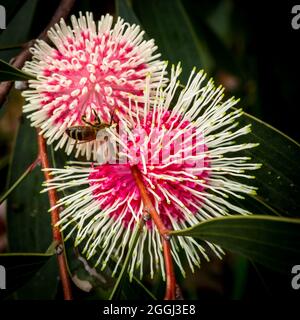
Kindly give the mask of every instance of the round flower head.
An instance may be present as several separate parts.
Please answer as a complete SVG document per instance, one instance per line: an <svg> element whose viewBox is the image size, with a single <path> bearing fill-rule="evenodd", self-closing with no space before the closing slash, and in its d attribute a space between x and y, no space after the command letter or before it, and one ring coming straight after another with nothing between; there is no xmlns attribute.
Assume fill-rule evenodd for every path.
<svg viewBox="0 0 300 320"><path fill-rule="evenodd" d="M113 17L109 15L103 16L100 21L96 24L91 13L87 13L84 17L81 13L78 20L75 16L71 16L72 28L66 25L63 19L48 32L49 39L53 42L53 46L39 40L31 50L33 61L26 62L24 70L36 76L37 80L29 80L29 90L24 91L23 95L28 103L23 107L24 112L28 112L33 126L40 128L49 145L58 139L56 149L65 147L69 155L76 145L77 151L76 156L81 153L89 159L100 144L90 136L91 141L79 142L75 140L81 135L74 133L71 138L66 132L67 128L77 126L89 126L100 122L108 124L117 119L116 110L123 116L127 114L127 108L126 104L129 94L137 96L142 102L146 75L151 74L151 90L157 86L157 80L163 65L161 61L155 60L161 55L157 54L153 55L157 48L153 40L145 41L139 26L127 24L120 17L112 28Z"/></svg>
<svg viewBox="0 0 300 320"><path fill-rule="evenodd" d="M242 194L255 193L255 188L242 183L241 179L254 178L243 171L258 169L259 165L249 162L249 158L238 155L234 153L256 146L250 143L238 144L233 140L250 132L249 126L238 128L235 121L241 114L241 110L231 110L236 101L232 98L223 102L222 87L215 88L211 80L204 85L205 73L193 71L185 88L178 92L179 84L177 80L181 71L180 66L173 68L169 85L164 89L157 89L153 100L149 98L150 83L148 79L144 109L140 114L130 112L134 104L138 104L138 101L129 100L129 120L120 118L119 131L111 130L111 135L119 148L118 157L114 163L96 164L85 166L79 164L63 169L53 169L54 178L46 187L64 189L79 186L79 190L61 199L58 205L64 205L65 209L61 213L60 225L63 229L73 226L69 234L76 233L76 245L85 240L84 250L89 258L97 254L98 261L104 267L112 255L117 261L117 266L121 262L133 228L144 213L144 204L132 173L133 169L140 171L141 178L157 211L166 227L175 231L192 226L204 220L229 214L247 214L250 213L230 202L229 196L243 198ZM146 264L143 256L148 255L147 266L152 277L156 269L161 269L163 277L165 276L161 239L155 224L151 220L146 223L133 254L129 270L132 277L135 267L139 268L141 277ZM201 254L208 259L204 248L191 237L172 237L170 243L174 260L184 275L181 254L185 255L191 269L194 270L194 265L199 266ZM223 249L208 243L212 250L219 256ZM174 97L179 92L178 98Z"/></svg>

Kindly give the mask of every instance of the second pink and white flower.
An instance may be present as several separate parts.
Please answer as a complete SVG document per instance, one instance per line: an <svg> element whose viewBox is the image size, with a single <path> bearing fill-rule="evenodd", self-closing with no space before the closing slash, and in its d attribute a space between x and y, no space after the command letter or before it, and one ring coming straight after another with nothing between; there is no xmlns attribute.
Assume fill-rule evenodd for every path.
<svg viewBox="0 0 300 320"><path fill-rule="evenodd" d="M145 102L142 108L134 108L140 102L132 97L128 105L128 118L119 117L119 130L107 129L118 147L117 160L112 164L90 164L78 163L64 169L52 169L54 177L45 190L52 188L68 189L80 186L79 190L61 199L57 205L66 207L61 214L60 226L76 236L76 245L85 242L84 250L89 258L96 255L98 263L105 267L110 257L114 257L117 262L115 273L124 256L131 233L144 212L144 205L131 171L133 165L140 171L143 182L158 213L166 226L170 229L178 230L192 226L204 220L229 214L246 214L250 213L231 202L230 197L243 198L243 194L255 194L255 188L236 180L254 178L245 171L258 169L260 165L249 162L249 158L234 154L257 145L252 143L234 143L236 139L250 132L249 125L238 129L236 119L242 114L241 110L231 110L237 101L233 99L223 101L223 91L221 87L215 88L211 80L204 84L206 74L193 71L185 88L179 91L178 77L182 69L173 67L170 81L165 89L159 88L150 96L150 78L146 79ZM150 220L145 226L133 254L129 268L130 276L137 267L142 277L146 267L152 277L157 268L165 275L161 239L157 229ZM179 252L183 252L191 269L200 265L201 254L208 259L203 247L191 237L170 239L173 258L183 274L185 273ZM219 256L223 249L208 242L211 249ZM146 253L149 258L149 265L145 266L144 257Z"/></svg>

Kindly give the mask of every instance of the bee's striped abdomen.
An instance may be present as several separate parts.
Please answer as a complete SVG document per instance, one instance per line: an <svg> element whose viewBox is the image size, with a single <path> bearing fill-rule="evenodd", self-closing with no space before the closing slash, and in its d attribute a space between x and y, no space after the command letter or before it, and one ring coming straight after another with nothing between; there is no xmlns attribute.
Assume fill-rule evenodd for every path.
<svg viewBox="0 0 300 320"><path fill-rule="evenodd" d="M96 131L94 128L87 126L74 126L66 129L66 134L71 138L77 141L88 141L95 140L96 138Z"/></svg>

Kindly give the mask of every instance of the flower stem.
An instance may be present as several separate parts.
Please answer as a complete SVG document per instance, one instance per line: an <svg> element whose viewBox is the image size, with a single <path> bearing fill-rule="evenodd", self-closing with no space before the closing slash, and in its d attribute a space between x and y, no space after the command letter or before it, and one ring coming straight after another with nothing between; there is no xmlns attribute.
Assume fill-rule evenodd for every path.
<svg viewBox="0 0 300 320"><path fill-rule="evenodd" d="M164 299L167 300L174 300L176 296L176 282L173 263L169 239L169 230L165 226L152 203L147 190L143 182L141 174L137 166L132 166L131 169L132 174L139 189L146 213L149 213L157 228L162 237L163 248L164 258L166 273L166 291Z"/></svg>
<svg viewBox="0 0 300 320"><path fill-rule="evenodd" d="M24 172L13 184L1 197L0 200L0 205L11 193L11 192L15 190L15 189L28 175L40 162L40 158L38 156L35 161L31 164L29 166Z"/></svg>
<svg viewBox="0 0 300 320"><path fill-rule="evenodd" d="M158 214L152 203L150 198L149 197L148 192L144 184L142 179L141 174L137 166L135 165L136 166L131 166L131 171L137 185L139 189L144 205L144 212L145 210L144 218L146 218L146 215L149 214L157 227L159 232L164 238L168 238L169 231L165 226Z"/></svg>
<svg viewBox="0 0 300 320"><path fill-rule="evenodd" d="M55 208L51 210L51 222L52 228L53 240L56 244L56 248L59 271L63 289L64 297L65 300L72 300L72 296L71 285L67 269L67 266L65 258L65 253L62 236L58 226L56 225L59 220L59 208ZM38 137L39 155L43 169L49 168L49 162L48 158L46 145L45 140L38 132ZM50 189L48 193L50 205L51 208L55 206L57 202L57 194L55 189ZM51 175L50 171L44 171L44 176L46 181L49 182L51 179ZM62 248L64 250L57 250Z"/></svg>
<svg viewBox="0 0 300 320"><path fill-rule="evenodd" d="M163 242L163 247L164 259L166 270L167 277L166 286L166 291L165 295L164 300L175 300L176 298L176 282L173 264L171 252L170 243L169 241L163 238L162 240Z"/></svg>

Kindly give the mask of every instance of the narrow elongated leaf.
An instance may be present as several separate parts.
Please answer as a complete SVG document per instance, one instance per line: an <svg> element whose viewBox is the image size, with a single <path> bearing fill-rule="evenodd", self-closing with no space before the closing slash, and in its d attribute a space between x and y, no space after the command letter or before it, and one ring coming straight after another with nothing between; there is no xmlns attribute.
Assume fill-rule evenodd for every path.
<svg viewBox="0 0 300 320"><path fill-rule="evenodd" d="M33 38L34 36L30 34L33 19L35 15L36 8L38 1L36 0L28 0L26 1L21 1L21 7L17 3L13 5L12 1L6 1L11 4L7 5L2 3L7 9L7 28L1 33L0 42L0 47L17 44L24 43ZM9 50L0 52L0 59L8 61L19 53L21 49L13 49Z"/></svg>
<svg viewBox="0 0 300 320"><path fill-rule="evenodd" d="M14 44L16 45L12 45L0 46L0 51L5 51L13 49L17 49L22 47L22 44Z"/></svg>
<svg viewBox="0 0 300 320"><path fill-rule="evenodd" d="M22 286L34 276L49 260L53 254L21 253L11 253L7 254L0 254L0 264L5 268L6 278L6 290L0 290L0 299L3 299L7 297L11 294L18 288Z"/></svg>
<svg viewBox="0 0 300 320"><path fill-rule="evenodd" d="M8 222L8 234L11 252L45 252L52 241L51 226L50 216L48 212L49 206L49 202L47 194L40 194L41 189L41 185L44 179L43 175L39 167L30 173L28 177L14 190L8 198L7 218ZM20 177L28 166L36 159L38 153L37 142L37 133L30 125L27 119L21 124L15 146L13 160L10 171L10 185Z"/></svg>
<svg viewBox="0 0 300 320"><path fill-rule="evenodd" d="M15 68L9 64L4 61L0 59L0 81L17 80L23 80L34 79L34 76L31 75L20 70Z"/></svg>
<svg viewBox="0 0 300 320"><path fill-rule="evenodd" d="M135 24L139 25L141 24L139 20L134 12L132 8L129 0L115 0L116 10L116 15L121 17L126 20L126 22L130 23L131 24Z"/></svg>
<svg viewBox="0 0 300 320"><path fill-rule="evenodd" d="M299 263L300 253L300 219L296 219L272 217L254 215L252 216L232 216L221 218L217 218L195 225L197 226L180 231L172 232L171 235L184 236L189 236L214 243L227 250L241 254L270 268L287 273L289 273L293 265Z"/></svg>
<svg viewBox="0 0 300 320"><path fill-rule="evenodd" d="M59 280L57 259L54 254L35 274L27 283L16 291L13 295L14 299L23 300L53 300L57 297L57 293L59 289Z"/></svg>
<svg viewBox="0 0 300 320"><path fill-rule="evenodd" d="M226 46L224 42L224 35L221 39L211 27L205 18L205 14L203 14L202 10L199 10L199 3L192 1L183 1L182 3L185 8L197 35L198 41L204 45L212 58L214 62L214 67L217 67L220 71L220 69L228 71L235 74L241 75L239 66L234 58L232 53ZM229 19L230 15L222 11L219 15L223 15L224 19ZM220 28L224 28L223 24ZM224 13L227 14L224 18ZM218 22L221 20L219 18ZM206 66L203 67L206 69Z"/></svg>
<svg viewBox="0 0 300 320"><path fill-rule="evenodd" d="M11 252L45 252L52 241L51 224L50 214L48 213L49 205L48 194L40 194L41 189L41 185L44 179L43 175L39 167L32 171L29 175L8 197L7 210L8 238ZM10 184L18 179L23 172L34 160L38 154L36 131L30 125L27 119L21 123L14 150L14 154L9 176ZM19 290L17 296L19 299L24 298L28 299L37 297L39 291L44 293L42 297L50 299L55 297L58 274L55 258L35 277L32 279L31 284ZM48 290L45 289L45 284L51 283Z"/></svg>
<svg viewBox="0 0 300 320"><path fill-rule="evenodd" d="M162 58L176 64L181 61L183 66L183 79L187 80L189 74L193 67L196 66L209 68L209 61L207 61L207 54L203 45L198 40L192 24L180 0L165 0L163 1L157 0L151 1L133 1L133 8L144 29L145 29L150 38L154 38L159 49L158 51L162 53Z"/></svg>
<svg viewBox="0 0 300 320"><path fill-rule="evenodd" d="M249 202L240 201L239 205L246 206L252 205L251 211L278 215L293 216L300 216L300 187L299 189L300 175L299 167L300 159L300 145L296 142L271 126L252 116L246 114L240 118L240 125L246 125L250 123L252 126L252 132L246 136L242 137L241 142L256 142L260 144L258 147L243 151L243 154L251 157L253 161L263 164L262 168L254 172L256 179L250 182L258 187L257 196L252 197ZM253 211L253 205L258 205L257 211Z"/></svg>
<svg viewBox="0 0 300 320"><path fill-rule="evenodd" d="M24 1L18 0L13 1L9 0L3 0L5 1L1 1L1 5L5 8L6 16L6 26L7 28L12 18L14 17L24 4ZM3 32L3 30L0 31Z"/></svg>
<svg viewBox="0 0 300 320"><path fill-rule="evenodd" d="M9 189L5 191L3 195L0 196L0 205L3 201L7 200L6 199L22 182L35 168L39 160L38 157L24 172L18 179L17 181L13 183L13 185L9 187Z"/></svg>

